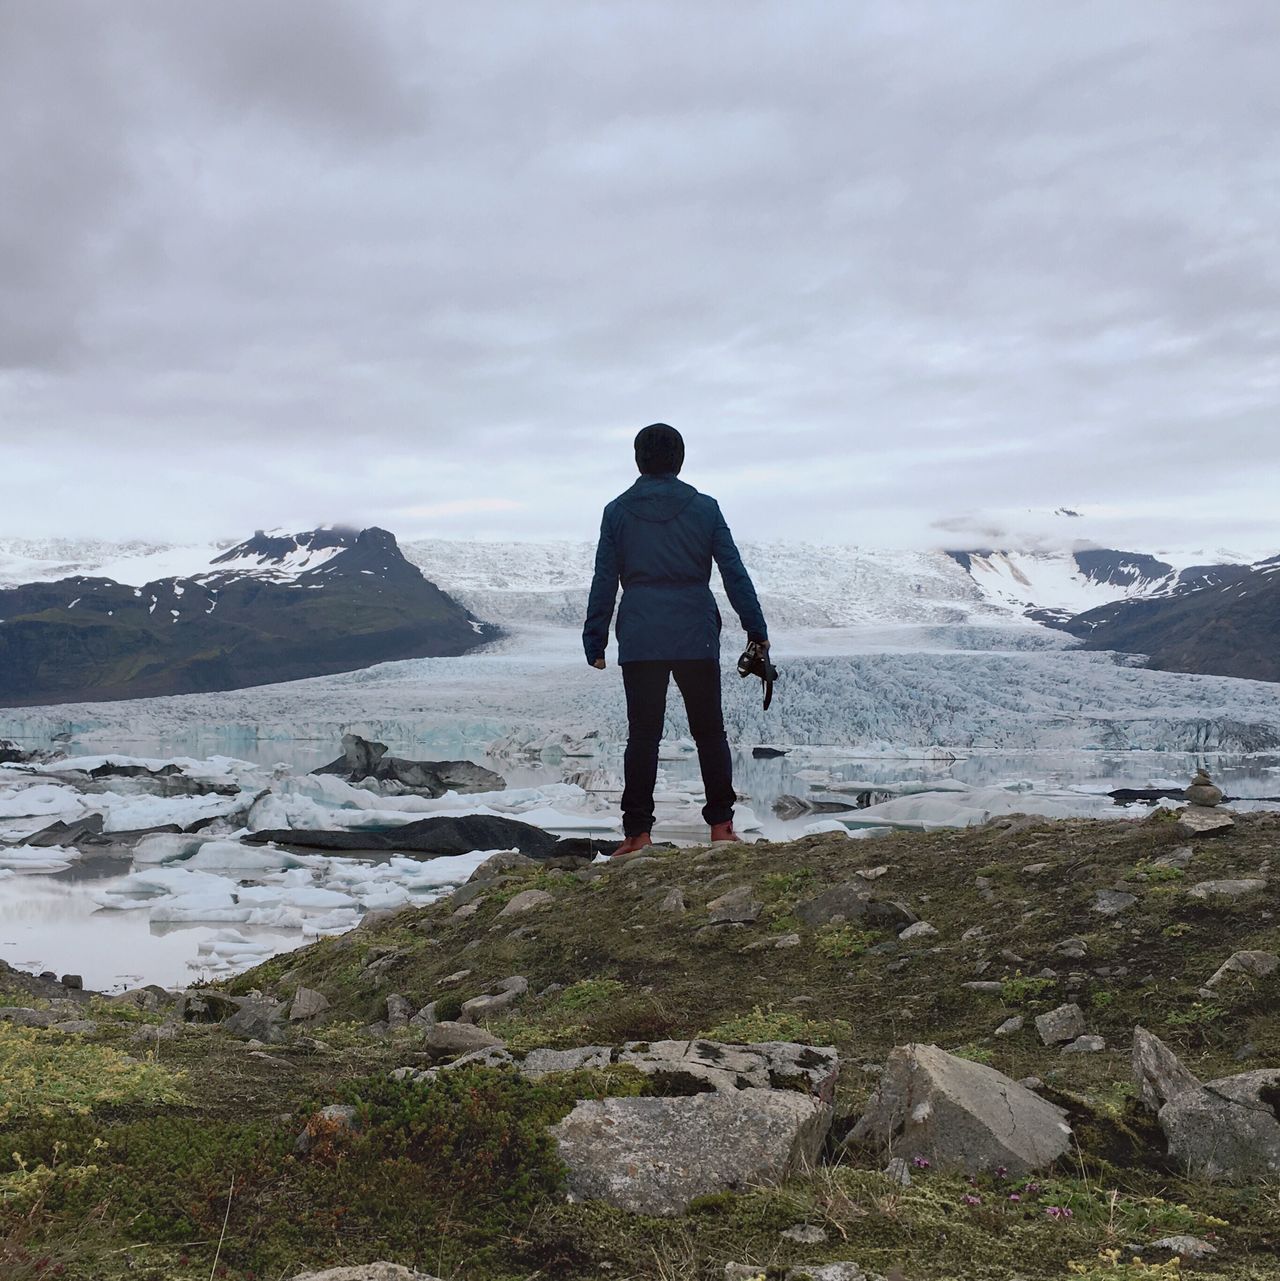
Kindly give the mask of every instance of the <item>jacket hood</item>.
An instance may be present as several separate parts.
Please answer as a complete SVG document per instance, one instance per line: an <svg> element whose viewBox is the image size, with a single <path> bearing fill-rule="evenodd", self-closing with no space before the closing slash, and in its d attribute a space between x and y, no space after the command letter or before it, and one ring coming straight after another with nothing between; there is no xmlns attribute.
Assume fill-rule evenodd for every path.
<svg viewBox="0 0 1280 1281"><path fill-rule="evenodd" d="M672 520L687 508L699 492L693 486L681 481L673 474L643 475L616 500L630 512L641 519L657 523L663 523Z"/></svg>

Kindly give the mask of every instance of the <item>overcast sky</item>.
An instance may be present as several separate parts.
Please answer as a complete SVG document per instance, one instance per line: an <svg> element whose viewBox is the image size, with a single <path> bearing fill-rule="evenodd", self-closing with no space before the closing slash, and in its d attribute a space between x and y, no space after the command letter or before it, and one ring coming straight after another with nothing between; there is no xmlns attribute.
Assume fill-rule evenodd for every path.
<svg viewBox="0 0 1280 1281"><path fill-rule="evenodd" d="M384 0L0 1L0 535L198 538L332 522L383 524L405 537L594 537L601 504L632 481L631 436L648 421L668 420L687 436L686 480L718 496L739 537L905 545L980 545L1049 533L1139 546L1280 548L1280 6L1273 1L1030 4L951 0L431 3ZM1063 505L1084 511L1085 521L1047 515Z"/></svg>

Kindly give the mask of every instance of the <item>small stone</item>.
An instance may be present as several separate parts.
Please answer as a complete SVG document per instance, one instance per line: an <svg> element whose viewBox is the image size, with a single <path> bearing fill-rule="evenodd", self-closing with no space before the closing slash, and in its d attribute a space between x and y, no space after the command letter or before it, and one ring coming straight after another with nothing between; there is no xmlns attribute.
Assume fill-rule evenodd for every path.
<svg viewBox="0 0 1280 1281"><path fill-rule="evenodd" d="M494 994L475 997L463 1003L458 1021L466 1024L481 1023L511 1008L523 994L525 989L507 989Z"/></svg>
<svg viewBox="0 0 1280 1281"><path fill-rule="evenodd" d="M985 928L980 925L975 925L965 930L961 937L961 942L970 942L980 940L985 937Z"/></svg>
<svg viewBox="0 0 1280 1281"><path fill-rule="evenodd" d="M452 914L453 919L460 919L469 917L474 915L479 911L484 899L478 899L471 902L467 903L455 910Z"/></svg>
<svg viewBox="0 0 1280 1281"><path fill-rule="evenodd" d="M538 867L537 861L515 850L502 850L494 853L475 869L468 880L472 882L495 879L504 872Z"/></svg>
<svg viewBox="0 0 1280 1281"><path fill-rule="evenodd" d="M708 903L709 918L710 924L752 924L759 916L763 906L754 896L750 886L737 886Z"/></svg>
<svg viewBox="0 0 1280 1281"><path fill-rule="evenodd" d="M889 870L887 864L870 868L859 869L854 873L861 878L868 881L873 881L885 875Z"/></svg>
<svg viewBox="0 0 1280 1281"><path fill-rule="evenodd" d="M679 915L685 913L686 909L685 899L682 890L678 887L674 887L666 894L659 907L659 911L671 915Z"/></svg>
<svg viewBox="0 0 1280 1281"><path fill-rule="evenodd" d="M1106 1047L1104 1038L1097 1035L1082 1035L1062 1048L1062 1053L1094 1053L1104 1051Z"/></svg>
<svg viewBox="0 0 1280 1281"><path fill-rule="evenodd" d="M912 1186L912 1177L909 1166L905 1158L895 1157L889 1161L883 1172L884 1176L903 1188Z"/></svg>
<svg viewBox="0 0 1280 1281"><path fill-rule="evenodd" d="M323 1135L348 1135L356 1131L357 1109L351 1105L332 1104L325 1107L311 1117L306 1126L295 1142L295 1154L305 1156Z"/></svg>
<svg viewBox="0 0 1280 1281"><path fill-rule="evenodd" d="M801 944L801 937L797 932L780 936L774 945L775 949L782 950L797 947Z"/></svg>
<svg viewBox="0 0 1280 1281"><path fill-rule="evenodd" d="M812 1245L824 1243L827 1239L827 1233L818 1226L806 1224L798 1224L781 1232L780 1235L783 1239L802 1244Z"/></svg>
<svg viewBox="0 0 1280 1281"><path fill-rule="evenodd" d="M1086 1033L1086 1026L1083 1013L1078 1005L1070 1003L1061 1006L1052 1011L1036 1017L1035 1026L1044 1044L1048 1046L1072 1041Z"/></svg>
<svg viewBox="0 0 1280 1281"><path fill-rule="evenodd" d="M83 980L82 976L74 974L64 974L60 980L62 986L70 990L83 990Z"/></svg>
<svg viewBox="0 0 1280 1281"><path fill-rule="evenodd" d="M550 905L555 901L554 896L546 891L535 889L529 889L516 895L507 903L499 914L504 917L516 915L533 910L538 910Z"/></svg>
<svg viewBox="0 0 1280 1281"><path fill-rule="evenodd" d="M1188 896L1203 900L1214 898L1222 898L1233 899L1264 890L1268 884L1265 880L1254 878L1242 878L1205 881L1197 883L1188 890Z"/></svg>
<svg viewBox="0 0 1280 1281"><path fill-rule="evenodd" d="M1049 870L1054 865L1048 862L1040 862L1027 865L1022 868L1024 874L1035 876L1043 873Z"/></svg>
<svg viewBox="0 0 1280 1281"><path fill-rule="evenodd" d="M918 921L902 930L898 935L899 940L908 941L920 938L937 936L938 930L933 925L925 921Z"/></svg>
<svg viewBox="0 0 1280 1281"><path fill-rule="evenodd" d="M462 982L472 974L472 970L468 969L464 969L453 973L438 980L437 985L444 987L455 986Z"/></svg>
<svg viewBox="0 0 1280 1281"><path fill-rule="evenodd" d="M96 1033L98 1025L94 1020L64 1020L50 1024L51 1029L66 1034L91 1034Z"/></svg>
<svg viewBox="0 0 1280 1281"><path fill-rule="evenodd" d="M1126 910L1137 902L1136 896L1127 892L1108 889L1101 889L1096 892L1093 907L1094 911L1106 916L1114 916Z"/></svg>
<svg viewBox="0 0 1280 1281"><path fill-rule="evenodd" d="M386 996L387 1022L389 1029L395 1029L405 1027L416 1012L411 1002L401 995L393 993Z"/></svg>
<svg viewBox="0 0 1280 1281"><path fill-rule="evenodd" d="M1053 949L1054 955L1067 959L1078 960L1087 957L1087 943L1081 938L1070 938L1057 943Z"/></svg>
<svg viewBox="0 0 1280 1281"><path fill-rule="evenodd" d="M1217 1247L1208 1242L1190 1235L1177 1235L1160 1239L1152 1243L1152 1248L1167 1250L1183 1258L1198 1259L1210 1257L1218 1252Z"/></svg>
<svg viewBox="0 0 1280 1281"><path fill-rule="evenodd" d="M995 1031L995 1036L1007 1036L1015 1034L1021 1031L1026 1023L1023 1015L1016 1015L1007 1019L998 1026Z"/></svg>
<svg viewBox="0 0 1280 1281"><path fill-rule="evenodd" d="M1193 857L1193 852L1190 846L1183 846L1153 860L1152 866L1170 868L1185 869L1190 863Z"/></svg>

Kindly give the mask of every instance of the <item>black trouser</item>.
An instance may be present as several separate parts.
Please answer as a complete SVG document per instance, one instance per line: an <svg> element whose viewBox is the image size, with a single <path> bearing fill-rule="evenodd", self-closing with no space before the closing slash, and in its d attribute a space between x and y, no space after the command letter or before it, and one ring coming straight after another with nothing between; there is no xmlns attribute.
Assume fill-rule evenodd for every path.
<svg viewBox="0 0 1280 1281"><path fill-rule="evenodd" d="M732 821L735 795L732 779L732 761L723 722L719 661L714 659L633 661L621 664L627 703L629 730L624 760L625 787L622 798L624 833L627 837L651 831L654 821L654 794L660 741L662 736L669 675L673 675L684 700L690 731L696 745L706 796L703 818L710 825Z"/></svg>

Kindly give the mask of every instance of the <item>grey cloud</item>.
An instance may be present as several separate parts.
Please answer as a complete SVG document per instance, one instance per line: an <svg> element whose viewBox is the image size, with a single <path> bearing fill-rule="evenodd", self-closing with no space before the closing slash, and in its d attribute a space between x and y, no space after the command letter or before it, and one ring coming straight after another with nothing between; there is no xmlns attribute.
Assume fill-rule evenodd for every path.
<svg viewBox="0 0 1280 1281"><path fill-rule="evenodd" d="M628 481L630 434L660 417L688 434L690 475L764 536L921 543L940 512L973 511L977 525L1017 531L1004 512L1081 504L1133 539L1276 538L1262 477L1278 481L1280 162L1271 139L1280 15L1270 4L861 4L418 5L391 0L175 5L156 1L124 7L8 5L0 47L0 165L17 195L0 205L0 433L22 478L46 477L42 450L58 451L66 509L51 512L33 483L3 491L8 525L163 534L172 527L224 535L286 520L403 518L405 533L592 536L599 503Z"/></svg>

